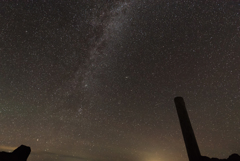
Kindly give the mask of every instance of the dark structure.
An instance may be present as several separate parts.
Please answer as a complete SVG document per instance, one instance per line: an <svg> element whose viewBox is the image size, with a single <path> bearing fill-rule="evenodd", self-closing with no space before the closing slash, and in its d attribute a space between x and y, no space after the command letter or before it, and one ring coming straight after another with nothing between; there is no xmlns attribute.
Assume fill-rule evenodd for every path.
<svg viewBox="0 0 240 161"><path fill-rule="evenodd" d="M27 146L23 145L20 146L11 153L5 152L0 152L0 161L27 161L27 159L31 151L31 148Z"/></svg>
<svg viewBox="0 0 240 161"><path fill-rule="evenodd" d="M189 161L196 161L196 158L200 158L201 154L200 153L196 139L193 131L189 117L186 109L184 101L182 97L177 97L174 99L177 110L178 115L182 131L182 132L188 155Z"/></svg>
<svg viewBox="0 0 240 161"><path fill-rule="evenodd" d="M234 154L230 155L228 159L224 159L210 158L205 156L201 156L200 150L199 150L197 142L192 128L191 124L186 108L185 103L182 97L176 97L174 100L178 115L181 128L185 144L186 147L189 160L190 161L240 161L240 157L238 154Z"/></svg>

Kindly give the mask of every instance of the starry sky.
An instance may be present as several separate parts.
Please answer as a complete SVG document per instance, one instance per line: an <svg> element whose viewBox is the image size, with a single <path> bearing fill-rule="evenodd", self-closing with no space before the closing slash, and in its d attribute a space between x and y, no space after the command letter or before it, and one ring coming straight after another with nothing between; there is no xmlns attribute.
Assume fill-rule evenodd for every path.
<svg viewBox="0 0 240 161"><path fill-rule="evenodd" d="M187 155L173 99L177 96L184 97L187 108L202 156L226 158L233 153L240 153L240 83L240 0L87 0L71 1L29 0L15 1L1 0L0 5L0 151L11 151L22 144L29 146L33 149L27 161L188 161Z"/></svg>

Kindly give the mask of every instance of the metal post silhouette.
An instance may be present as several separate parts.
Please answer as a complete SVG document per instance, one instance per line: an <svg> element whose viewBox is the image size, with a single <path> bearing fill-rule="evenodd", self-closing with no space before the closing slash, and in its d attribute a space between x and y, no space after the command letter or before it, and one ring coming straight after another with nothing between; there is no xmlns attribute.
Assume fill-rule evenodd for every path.
<svg viewBox="0 0 240 161"><path fill-rule="evenodd" d="M189 117L185 106L185 103L182 97L176 97L174 100L176 107L178 115L181 128L185 144L186 147L189 160L190 161L199 161L201 156L196 139L193 131Z"/></svg>

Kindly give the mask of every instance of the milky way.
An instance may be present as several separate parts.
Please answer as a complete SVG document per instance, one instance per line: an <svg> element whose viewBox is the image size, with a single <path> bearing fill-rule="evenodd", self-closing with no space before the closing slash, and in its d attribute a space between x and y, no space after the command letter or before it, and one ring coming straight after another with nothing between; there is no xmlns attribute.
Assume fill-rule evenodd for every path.
<svg viewBox="0 0 240 161"><path fill-rule="evenodd" d="M121 161L183 161L188 160L173 100L174 96L182 96L185 100L200 149L202 155L211 157L226 158L233 153L240 153L239 144L240 88L239 83L240 75L239 34L240 24L239 1L175 0L142 0L86 1L51 1L0 2L0 137L0 150L9 151L22 144L30 146L32 151L28 161L80 161L89 160L108 161L112 160Z"/></svg>
<svg viewBox="0 0 240 161"><path fill-rule="evenodd" d="M90 49L86 52L89 52L89 57L86 61L84 65L85 69L81 67L76 71L72 86L73 90L81 91L90 92L92 97L96 91L97 92L99 86L101 86L101 82L98 82L99 77L101 77L101 73L106 72L112 64L113 58L119 55L115 55L114 47L119 43L121 43L121 38L124 39L121 35L123 34L124 30L127 26L126 22L128 17L127 17L129 13L131 2L122 1L122 2L117 1L112 4L99 4L93 12L92 14L93 16L88 18L88 22L91 26L92 30L96 32L94 36L89 39L91 45ZM80 89L76 87L80 87Z"/></svg>

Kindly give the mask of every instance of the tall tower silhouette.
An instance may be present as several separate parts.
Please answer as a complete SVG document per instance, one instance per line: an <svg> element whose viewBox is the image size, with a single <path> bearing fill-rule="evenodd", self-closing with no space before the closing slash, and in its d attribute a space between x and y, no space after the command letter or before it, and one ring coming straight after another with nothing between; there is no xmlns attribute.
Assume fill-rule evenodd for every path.
<svg viewBox="0 0 240 161"><path fill-rule="evenodd" d="M193 131L189 117L185 106L185 103L182 97L175 97L175 99L174 100L178 115L181 128L185 144L186 147L189 160L190 161L199 161L201 157L201 156L197 142Z"/></svg>

